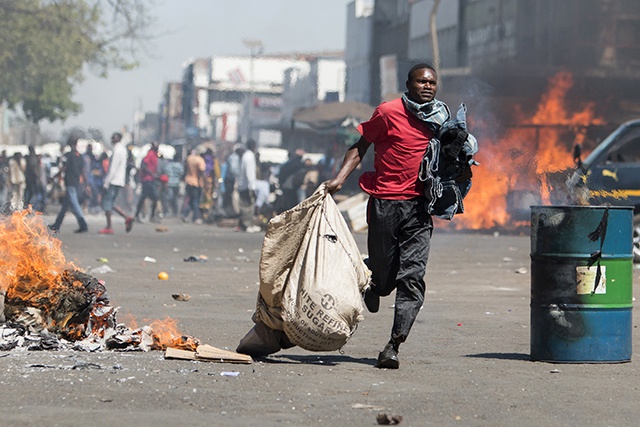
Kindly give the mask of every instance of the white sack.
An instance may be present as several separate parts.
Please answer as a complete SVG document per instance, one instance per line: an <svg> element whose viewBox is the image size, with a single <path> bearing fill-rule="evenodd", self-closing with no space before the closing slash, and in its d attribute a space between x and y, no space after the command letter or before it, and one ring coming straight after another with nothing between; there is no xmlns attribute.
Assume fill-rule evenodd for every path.
<svg viewBox="0 0 640 427"><path fill-rule="evenodd" d="M362 318L363 306L360 293L368 283L370 273L363 261L358 248L345 221L331 196L324 193L324 186L320 186L314 194L293 208L273 218L269 221L262 249L260 264L260 289L254 321L261 321L272 329L283 330L292 343L310 351L330 351L339 349L345 344Z"/></svg>

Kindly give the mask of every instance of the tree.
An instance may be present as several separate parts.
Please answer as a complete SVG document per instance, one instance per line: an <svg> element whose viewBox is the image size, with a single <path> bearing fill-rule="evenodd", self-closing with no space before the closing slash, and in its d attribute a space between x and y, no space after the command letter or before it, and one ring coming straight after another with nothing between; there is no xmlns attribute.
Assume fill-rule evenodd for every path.
<svg viewBox="0 0 640 427"><path fill-rule="evenodd" d="M53 121L66 119L69 115L81 112L81 106L72 99L74 87L82 81L86 71L94 71L105 78L111 69L127 70L137 66L137 57L150 37L148 30L153 20L148 13L151 0L0 0L0 93L0 100L13 110L20 109L30 121L37 123L44 118Z"/></svg>

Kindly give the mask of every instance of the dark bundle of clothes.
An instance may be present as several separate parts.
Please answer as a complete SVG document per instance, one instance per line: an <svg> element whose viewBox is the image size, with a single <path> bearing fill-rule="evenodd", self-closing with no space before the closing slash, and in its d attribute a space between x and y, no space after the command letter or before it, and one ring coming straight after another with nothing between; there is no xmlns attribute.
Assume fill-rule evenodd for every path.
<svg viewBox="0 0 640 427"><path fill-rule="evenodd" d="M428 212L436 217L451 220L455 214L464 213L463 199L470 190L472 177L471 166L479 164L472 157L478 150L477 139L467 131L466 118L466 107L464 103L460 105L456 115L443 123L438 132L437 137L432 139L427 149L420 167L420 180L424 182L424 192L428 202Z"/></svg>

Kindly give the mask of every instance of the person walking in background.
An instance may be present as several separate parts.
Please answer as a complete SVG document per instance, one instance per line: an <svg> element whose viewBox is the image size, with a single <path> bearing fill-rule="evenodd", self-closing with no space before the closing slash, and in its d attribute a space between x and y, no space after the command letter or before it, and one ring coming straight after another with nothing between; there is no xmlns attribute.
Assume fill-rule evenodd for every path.
<svg viewBox="0 0 640 427"><path fill-rule="evenodd" d="M299 148L289 155L289 159L281 166L278 175L278 180L282 193L277 203L276 209L278 213L285 211L293 207L299 202L298 197L298 190L304 178L304 162L303 157L305 153L304 149Z"/></svg>
<svg viewBox="0 0 640 427"><path fill-rule="evenodd" d="M120 206L128 212L133 211L135 202L135 192L138 184L136 178L138 170L135 157L133 153L133 146L131 145L126 147L127 158L125 176L125 182L124 191L120 192L116 200L116 204L120 203Z"/></svg>
<svg viewBox="0 0 640 427"><path fill-rule="evenodd" d="M257 176L257 168L255 151L256 149L256 142L250 138L247 142L246 150L242 155L240 165L240 172L237 185L239 198L240 216L238 230L250 233L255 233L261 231L261 227L256 225L254 220L255 202L255 192Z"/></svg>
<svg viewBox="0 0 640 427"><path fill-rule="evenodd" d="M10 206L11 210L18 210L23 208L22 198L26 184L25 172L26 166L26 162L21 152L15 152L9 161L9 173L10 195Z"/></svg>
<svg viewBox="0 0 640 427"><path fill-rule="evenodd" d="M25 168L25 189L23 198L25 205L32 205L33 210L41 212L43 211L45 203L45 190L42 186L42 173L41 158L36 154L35 146L32 145L28 147L29 153L26 157Z"/></svg>
<svg viewBox="0 0 640 427"><path fill-rule="evenodd" d="M432 218L428 213L422 184L418 177L420 165L426 149L444 122L451 117L447 105L436 99L438 81L436 71L432 66L422 63L414 66L409 70L406 85L407 91L402 97L378 106L369 120L360 124L357 129L362 136L346 153L341 167L336 177L326 182L326 191L332 194L340 190L348 177L362 161L370 145L374 145L374 171L368 171L362 174L359 181L361 189L369 194L370 199L367 207L369 266L372 272L371 284L365 292L364 300L369 312L378 312L380 297L389 295L395 290L394 320L390 340L378 356L376 367L395 369L399 367L398 353L400 344L405 341L423 304L426 286L424 280L433 226Z"/></svg>
<svg viewBox="0 0 640 427"><path fill-rule="evenodd" d="M5 206L8 200L7 194L9 193L9 159L6 150L3 150L0 154L0 206L4 214Z"/></svg>
<svg viewBox="0 0 640 427"><path fill-rule="evenodd" d="M157 214L158 218L164 218L168 216L168 204L167 197L168 189L167 185L168 181L168 175L165 173L166 167L169 161L163 154L159 152L158 157L158 186L157 184L158 191L158 207L159 211Z"/></svg>
<svg viewBox="0 0 640 427"><path fill-rule="evenodd" d="M222 207L224 212L227 217L237 217L237 212L234 199L235 199L234 195L236 192L236 184L240 171L240 158L244 148L241 144L234 144L232 152L228 156L224 164L223 182L224 188L222 203Z"/></svg>
<svg viewBox="0 0 640 427"><path fill-rule="evenodd" d="M104 180L108 171L109 165L109 156L106 152L102 152L92 167L91 175L93 180L92 195L95 191L95 195L97 204L94 209L94 213L99 213L102 209L102 200L104 193Z"/></svg>
<svg viewBox="0 0 640 427"><path fill-rule="evenodd" d="M84 166L84 161L81 154L77 150L78 136L71 136L68 140L68 144L71 149L65 156L65 161L60 172L64 175L65 195L60 210L53 224L48 227L55 232L58 232L62 223L67 210L71 209L71 211L77 220L79 228L74 231L76 233L83 233L88 231L88 227L81 208L78 198L79 191L88 191L88 186Z"/></svg>
<svg viewBox="0 0 640 427"><path fill-rule="evenodd" d="M87 177L91 192L88 204L88 209L89 213L94 214L98 212L99 208L100 195L102 187L103 176L99 158L96 157L93 151L93 144L88 143L83 157L85 162L85 169L87 172Z"/></svg>
<svg viewBox="0 0 640 427"><path fill-rule="evenodd" d="M179 212L178 201L180 190L180 183L184 173L184 167L179 152L176 151L175 155L164 164L162 173L167 176L166 191L165 196L166 206L163 202L163 206L165 210L165 216L177 217Z"/></svg>
<svg viewBox="0 0 640 427"><path fill-rule="evenodd" d="M157 222L160 220L156 215L156 211L158 202L159 186L159 158L158 154L159 146L158 142L153 142L149 150L143 159L140 166L139 175L142 188L134 216L137 221L141 222L140 214L146 200L149 199L151 203L151 208L149 218L150 222Z"/></svg>
<svg viewBox="0 0 640 427"><path fill-rule="evenodd" d="M133 218L129 216L115 203L119 192L125 185L127 165L127 149L121 141L123 136L117 132L112 135L111 141L113 146L112 154L109 161L108 170L104 179L103 188L105 189L102 200L102 205L106 218L106 227L98 232L101 234L108 235L114 234L112 226L112 211L114 211L125 219L125 230L127 233L131 231L133 224Z"/></svg>
<svg viewBox="0 0 640 427"><path fill-rule="evenodd" d="M186 222L188 214L192 213L192 222L196 224L202 224L200 208L200 201L202 194L202 190L204 186L204 176L206 168L205 161L197 152L195 148L190 148L188 156L185 163L185 182L186 186L185 193L185 206L181 214L181 221Z"/></svg>
<svg viewBox="0 0 640 427"><path fill-rule="evenodd" d="M214 180L215 172L214 170L215 166L214 162L215 158L212 148L208 148L202 154L205 164L204 184L202 198L200 206L201 212L208 212L213 206L213 200ZM206 213L204 216L206 219Z"/></svg>

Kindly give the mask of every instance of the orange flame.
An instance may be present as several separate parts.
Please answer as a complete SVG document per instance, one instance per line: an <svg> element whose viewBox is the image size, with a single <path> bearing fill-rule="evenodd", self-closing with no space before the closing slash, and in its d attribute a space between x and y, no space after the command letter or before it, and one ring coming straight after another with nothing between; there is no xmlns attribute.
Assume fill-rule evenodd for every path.
<svg viewBox="0 0 640 427"><path fill-rule="evenodd" d="M14 213L0 223L0 269L4 274L0 279L0 289L6 291L9 298L17 292L29 299L36 299L43 292L47 293L59 283L59 277L65 269L74 268L73 264L67 262L61 249L61 242L56 239L52 239L39 213L34 213L29 210Z"/></svg>
<svg viewBox="0 0 640 427"><path fill-rule="evenodd" d="M153 343L152 348L159 350L166 350L167 347L177 348L186 350L195 351L200 342L195 338L182 334L177 327L177 320L167 317L163 320L155 320L148 325L152 330L151 335L153 339Z"/></svg>
<svg viewBox="0 0 640 427"><path fill-rule="evenodd" d="M548 180L551 174L567 170L573 166L572 146L576 143L582 143L585 136L584 127L590 125L603 124L603 120L595 116L595 103L589 103L580 110L572 113L568 111L565 100L568 92L573 85L573 76L567 72L561 72L549 79L548 90L541 98L533 115L525 117L520 106L516 105L514 111L520 125L510 129L501 136L494 138L482 137L490 134L490 129L483 129L481 123L470 123L470 131L479 139L480 149L476 157L481 166L473 168L473 187L464 202L465 213L456 217L451 226L460 229L489 229L497 227L507 227L516 225L508 212L507 200L510 193L516 191L527 191L537 195L544 204L550 203L553 184ZM564 141L563 136L568 128L576 133L573 141Z"/></svg>
<svg viewBox="0 0 640 427"><path fill-rule="evenodd" d="M51 236L40 214L27 209L13 214L0 222L0 270L4 273L0 278L0 290L6 294L5 300L37 309L42 313L43 327L60 332L66 339L79 340L91 334L104 338L106 329L115 326L115 309L109 306L102 283L88 275L81 273L72 263L67 262L61 248L61 241ZM150 326L137 329L134 334L148 333L153 341L151 349L164 349L168 347L195 350L199 344L198 339L182 334L177 327L177 321L168 317L163 320L153 321ZM86 287L85 278L93 285L92 293L93 305L89 306L90 312L85 318L86 323L72 321L79 318L78 313L66 310L71 299L78 298L86 305ZM135 319L131 316L130 323L135 323Z"/></svg>

